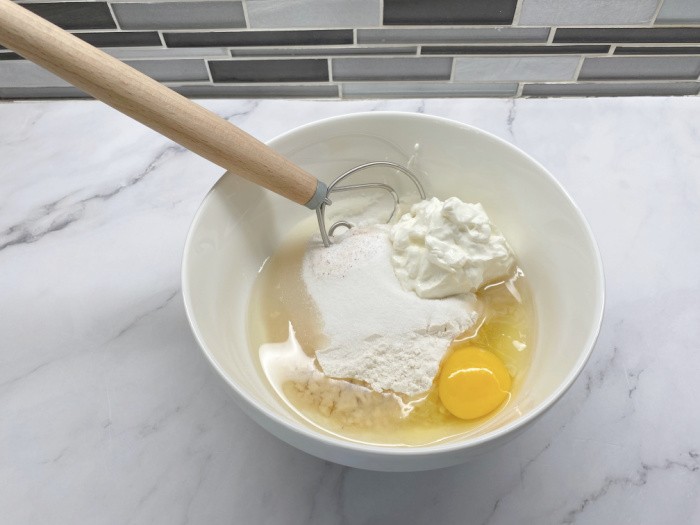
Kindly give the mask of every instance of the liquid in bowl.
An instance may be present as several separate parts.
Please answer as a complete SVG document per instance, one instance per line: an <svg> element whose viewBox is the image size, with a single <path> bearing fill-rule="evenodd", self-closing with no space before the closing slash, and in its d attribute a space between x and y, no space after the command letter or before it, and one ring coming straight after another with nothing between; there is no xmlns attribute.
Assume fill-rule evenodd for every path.
<svg viewBox="0 0 700 525"><path fill-rule="evenodd" d="M266 260L258 275L251 294L247 323L249 346L264 382L283 402L295 419L323 433L358 443L391 446L423 446L458 440L484 431L510 419L517 410L517 398L530 366L534 345L534 309L529 282L519 268L507 280L484 287L477 295L481 309L476 325L456 338L446 354L466 345L474 345L492 352L503 360L513 380L510 395L498 409L479 419L463 420L452 415L441 405L435 382L428 392L411 398L391 392L376 392L361 382L325 377L312 356L324 339L322 323L313 300L306 291L301 274L302 262L306 246L317 227L312 217L294 227L275 253ZM291 326L300 346L295 353L291 344L281 344L289 339Z"/></svg>

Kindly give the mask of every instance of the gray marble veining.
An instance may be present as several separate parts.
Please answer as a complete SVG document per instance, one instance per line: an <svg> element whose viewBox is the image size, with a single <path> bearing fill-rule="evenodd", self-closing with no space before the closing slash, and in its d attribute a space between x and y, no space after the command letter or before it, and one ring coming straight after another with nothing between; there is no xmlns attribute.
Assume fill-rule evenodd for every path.
<svg viewBox="0 0 700 525"><path fill-rule="evenodd" d="M607 276L607 308L602 331L590 361L574 386L535 426L508 444L465 465L431 472L395 474L360 471L323 462L276 440L248 419L232 401L199 352L187 325L179 288L179 266L186 231L200 200L223 171L99 103L86 101L0 104L0 480L0 513L4 524L65 523L205 523L331 524L405 523L684 524L700 522L700 423L697 414L700 325L700 191L699 173L700 107L694 98L632 98L628 99L418 100L335 102L218 100L204 104L263 140L313 120L356 111L377 110L419 111L473 124L519 146L552 171L579 204L599 241Z"/></svg>

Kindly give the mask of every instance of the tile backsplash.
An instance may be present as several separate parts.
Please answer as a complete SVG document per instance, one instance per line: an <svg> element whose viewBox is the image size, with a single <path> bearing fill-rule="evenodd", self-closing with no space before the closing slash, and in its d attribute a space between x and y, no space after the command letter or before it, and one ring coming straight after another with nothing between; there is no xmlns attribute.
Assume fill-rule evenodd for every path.
<svg viewBox="0 0 700 525"><path fill-rule="evenodd" d="M19 4L189 97L254 97L337 99L404 97L536 97L696 95L700 93L700 0L298 0L70 1L52 2L24 0ZM83 98L85 93L0 46L0 99Z"/></svg>

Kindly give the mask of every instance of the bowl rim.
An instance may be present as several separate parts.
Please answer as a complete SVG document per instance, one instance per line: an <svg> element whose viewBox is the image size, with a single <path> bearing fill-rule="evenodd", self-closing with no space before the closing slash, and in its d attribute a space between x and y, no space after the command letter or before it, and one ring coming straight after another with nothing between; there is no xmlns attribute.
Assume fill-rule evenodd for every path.
<svg viewBox="0 0 700 525"><path fill-rule="evenodd" d="M548 410L569 390L588 362L600 333L605 307L605 278L600 251L590 226L583 213L562 185L544 166L518 147L495 135L474 126L443 117L418 113L399 111L363 111L320 119L294 128L281 134L265 143L274 148L277 143L296 133L340 121L386 118L413 120L426 120L480 134L523 156L539 168L540 174L548 179L568 202L583 227L594 254L595 273L597 277L595 286L596 300L593 325L585 345L585 350L559 386L526 415L475 438L428 445L402 446L366 444L322 433L284 419L260 404L227 375L205 343L195 320L187 278L189 270L189 256L194 232L208 201L228 172L224 173L215 183L202 200L191 222L184 245L181 269L182 296L189 325L202 352L221 378L229 385L238 400L284 429L302 438L319 442L328 447L378 456L411 457L440 455L473 448L513 435L540 417Z"/></svg>

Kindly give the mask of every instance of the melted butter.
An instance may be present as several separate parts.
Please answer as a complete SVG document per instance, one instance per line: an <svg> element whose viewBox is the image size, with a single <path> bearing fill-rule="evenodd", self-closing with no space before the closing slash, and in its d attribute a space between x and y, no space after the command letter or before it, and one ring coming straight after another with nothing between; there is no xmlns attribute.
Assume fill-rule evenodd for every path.
<svg viewBox="0 0 700 525"><path fill-rule="evenodd" d="M329 378L321 372L313 356L324 340L314 302L307 293L300 273L306 244L315 230L314 221L304 221L294 229L286 241L261 269L252 292L248 322L248 334L255 360L268 385L300 420L327 433L353 441L380 445L415 446L434 444L484 432L513 418L517 413L517 393L522 385L532 358L533 333L533 307L527 280L519 269L506 281L489 285L476 294L482 307L480 318L473 328L457 337L446 355L463 345L474 345L493 352L502 359L513 380L511 394L501 407L480 419L467 421L456 418L441 405L435 384L427 393L412 398L392 392L376 392L360 382Z"/></svg>

